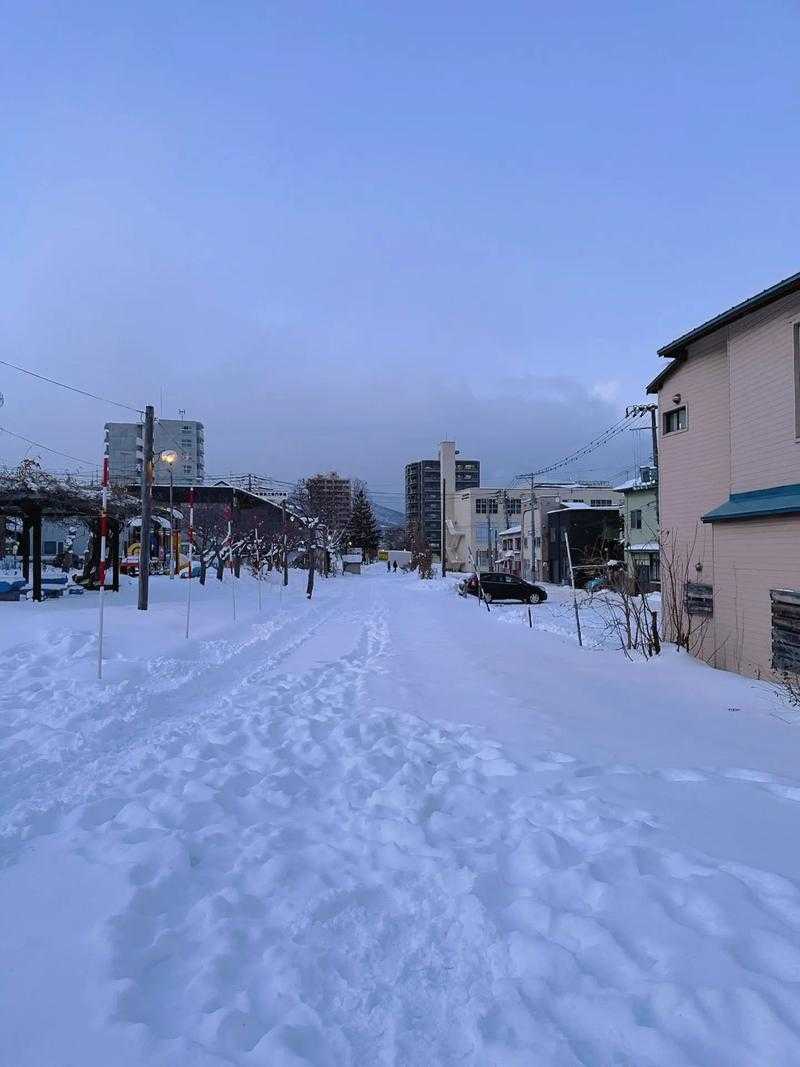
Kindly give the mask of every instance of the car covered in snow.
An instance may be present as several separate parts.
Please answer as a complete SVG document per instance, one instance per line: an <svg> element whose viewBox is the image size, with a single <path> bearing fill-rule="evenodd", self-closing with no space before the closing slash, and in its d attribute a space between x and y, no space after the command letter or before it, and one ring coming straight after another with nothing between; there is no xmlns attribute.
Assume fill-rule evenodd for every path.
<svg viewBox="0 0 800 1067"><path fill-rule="evenodd" d="M515 575L499 572L481 572L480 575L474 573L459 583L459 593L463 596L473 595L486 600L487 602L509 600L532 604L543 603L547 598L547 592L541 587Z"/></svg>

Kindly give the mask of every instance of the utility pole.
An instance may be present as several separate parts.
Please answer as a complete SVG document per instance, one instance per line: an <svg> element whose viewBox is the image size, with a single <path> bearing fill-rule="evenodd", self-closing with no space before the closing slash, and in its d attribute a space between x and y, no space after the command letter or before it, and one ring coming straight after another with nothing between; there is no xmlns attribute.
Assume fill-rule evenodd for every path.
<svg viewBox="0 0 800 1067"><path fill-rule="evenodd" d="M652 449L653 463L658 478L659 465L658 452L657 411L657 404L645 404L643 405L633 405L626 408L626 417L630 415L643 415L649 412L651 419ZM656 494L656 517L657 523L660 523L659 512L659 490L657 485Z"/></svg>
<svg viewBox="0 0 800 1067"><path fill-rule="evenodd" d="M530 490L531 494L530 511L530 573L529 578L532 583L534 581L535 567L535 517L534 513L535 499L534 476L530 475ZM524 512L523 514L523 540L524 538Z"/></svg>
<svg viewBox="0 0 800 1067"><path fill-rule="evenodd" d="M446 577L446 502L447 482L443 477L441 487L441 576Z"/></svg>
<svg viewBox="0 0 800 1067"><path fill-rule="evenodd" d="M154 409L152 405L147 405L145 411L143 460L141 490L141 503L142 507L139 564L138 599L138 610L148 610L150 551L150 533L152 494L154 428Z"/></svg>
<svg viewBox="0 0 800 1067"><path fill-rule="evenodd" d="M575 582L568 531L564 529L564 538L570 575L573 598L573 603L576 623L578 642L579 646L582 647L582 636L578 605L577 600Z"/></svg>
<svg viewBox="0 0 800 1067"><path fill-rule="evenodd" d="M288 559L287 538L286 515L286 503L285 498L282 501L282 525L283 547L283 587L288 586Z"/></svg>

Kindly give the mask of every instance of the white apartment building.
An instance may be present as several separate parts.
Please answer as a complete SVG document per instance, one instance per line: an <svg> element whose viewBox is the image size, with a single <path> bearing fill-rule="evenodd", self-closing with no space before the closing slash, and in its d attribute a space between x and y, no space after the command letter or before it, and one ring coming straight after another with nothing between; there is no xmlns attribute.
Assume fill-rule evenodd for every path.
<svg viewBox="0 0 800 1067"><path fill-rule="evenodd" d="M446 512L447 564L449 570L460 571L469 571L476 567L486 569L492 568L500 553L499 536L510 527L519 524L524 505L530 502L530 490L493 487L474 487L456 491L450 500L449 491Z"/></svg>
<svg viewBox="0 0 800 1067"><path fill-rule="evenodd" d="M154 427L154 484L169 484L171 466L160 459L162 452L173 451L178 454L172 468L174 484L183 486L203 484L205 473L204 428L202 423L187 419L171 420L158 418ZM144 447L143 440L143 427L141 423L122 423L110 422L105 424L106 447L109 460L110 480L116 484L138 484L142 476Z"/></svg>

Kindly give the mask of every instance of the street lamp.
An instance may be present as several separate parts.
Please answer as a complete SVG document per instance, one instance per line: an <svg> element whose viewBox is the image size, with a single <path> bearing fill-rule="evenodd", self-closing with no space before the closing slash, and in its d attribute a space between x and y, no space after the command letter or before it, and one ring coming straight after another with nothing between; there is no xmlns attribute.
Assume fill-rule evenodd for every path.
<svg viewBox="0 0 800 1067"><path fill-rule="evenodd" d="M160 453L160 460L168 465L170 484L170 495L169 499L170 507L170 545L169 549L170 567L169 574L171 581L175 577L174 528L173 493L173 466L178 458L177 452L173 450L165 450Z"/></svg>

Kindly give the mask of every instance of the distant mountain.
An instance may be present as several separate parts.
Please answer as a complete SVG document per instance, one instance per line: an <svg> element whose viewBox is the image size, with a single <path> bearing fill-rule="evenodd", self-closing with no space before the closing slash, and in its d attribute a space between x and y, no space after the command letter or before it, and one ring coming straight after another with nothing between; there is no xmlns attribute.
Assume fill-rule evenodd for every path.
<svg viewBox="0 0 800 1067"><path fill-rule="evenodd" d="M374 512L379 525L382 530L394 527L405 527L406 521L404 513L395 509L371 501Z"/></svg>

